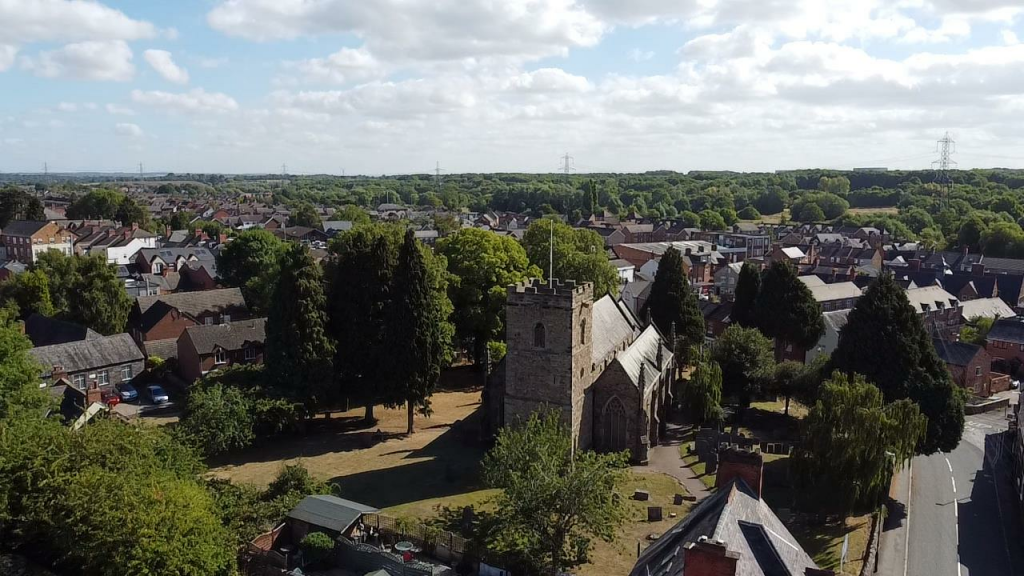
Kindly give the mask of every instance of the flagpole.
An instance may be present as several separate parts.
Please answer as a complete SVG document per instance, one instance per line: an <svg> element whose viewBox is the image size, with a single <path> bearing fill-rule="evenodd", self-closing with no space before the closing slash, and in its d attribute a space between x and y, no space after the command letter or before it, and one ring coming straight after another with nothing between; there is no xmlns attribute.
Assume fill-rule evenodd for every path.
<svg viewBox="0 0 1024 576"><path fill-rule="evenodd" d="M549 287L553 285L553 235L554 223L551 219L549 227L549 280Z"/></svg>

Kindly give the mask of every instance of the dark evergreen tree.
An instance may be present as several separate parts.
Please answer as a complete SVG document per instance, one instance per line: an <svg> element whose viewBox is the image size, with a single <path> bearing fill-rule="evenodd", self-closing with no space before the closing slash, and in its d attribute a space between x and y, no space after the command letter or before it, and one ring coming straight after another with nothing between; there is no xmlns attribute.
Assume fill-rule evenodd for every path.
<svg viewBox="0 0 1024 576"><path fill-rule="evenodd" d="M735 291L733 304L730 314L732 323L745 327L756 327L756 300L761 289L761 272L759 266L749 261L745 261L741 269Z"/></svg>
<svg viewBox="0 0 1024 576"><path fill-rule="evenodd" d="M413 433L415 407L428 408L429 400L442 370L448 366L452 358L452 340L455 330L449 319L453 309L447 294L447 274L430 274L424 253L426 249L415 238L412 230L407 230L399 254L393 281L392 300L385 312L386 347L393 355L386 365L388 369L387 403L394 405L406 402L408 410L408 434Z"/></svg>
<svg viewBox="0 0 1024 576"><path fill-rule="evenodd" d="M887 402L907 398L915 402L928 420L927 435L918 447L919 453L928 454L938 451L951 451L959 444L964 426L964 400L962 391L956 388L948 371L936 352L931 338L917 313L909 303L903 290L890 275L884 274L869 287L849 315L847 324L841 332L837 349L832 353L831 367L847 374L862 374L882 391Z"/></svg>
<svg viewBox="0 0 1024 576"><path fill-rule="evenodd" d="M322 405L331 397L332 364L335 346L327 331L326 300L323 289L323 274L306 246L296 244L290 246L281 257L280 270L266 324L266 365L275 386L311 407Z"/></svg>
<svg viewBox="0 0 1024 576"><path fill-rule="evenodd" d="M753 397L770 383L775 364L773 358L771 341L755 329L732 325L717 338L711 352L711 357L721 368L724 393L737 399L741 409L748 407Z"/></svg>
<svg viewBox="0 0 1024 576"><path fill-rule="evenodd" d="M681 361L687 361L690 349L703 343L705 331L704 319L699 308L696 294L691 290L683 269L683 261L680 252L674 248L669 248L661 257L657 274L645 307L644 316L648 315L664 336L669 336L674 323L677 337L676 353Z"/></svg>
<svg viewBox="0 0 1024 576"><path fill-rule="evenodd" d="M763 334L776 340L776 358L781 360L782 352L788 344L805 350L816 344L825 329L821 306L817 303L809 289L797 276L796 269L792 262L780 261L772 264L764 274L756 301L756 324Z"/></svg>

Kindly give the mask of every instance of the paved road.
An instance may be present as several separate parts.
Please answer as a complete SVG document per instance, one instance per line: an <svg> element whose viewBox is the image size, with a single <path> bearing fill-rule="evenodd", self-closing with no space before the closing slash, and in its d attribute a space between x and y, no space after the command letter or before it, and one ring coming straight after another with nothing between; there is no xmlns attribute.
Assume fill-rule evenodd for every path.
<svg viewBox="0 0 1024 576"><path fill-rule="evenodd" d="M1002 455L1002 433L1008 427L1003 411L968 417L964 438L953 452L915 458L911 468L899 476L893 494L900 503L884 528L878 573L890 576L1024 576L1024 549L1019 514L1013 502L1007 462Z"/></svg>
<svg viewBox="0 0 1024 576"><path fill-rule="evenodd" d="M653 470L675 477L698 502L711 494L700 479L695 477L689 467L684 465L680 452L681 437L685 428L677 422L671 421L666 424L667 429L661 444L652 448L649 453L649 467L642 467L640 471Z"/></svg>

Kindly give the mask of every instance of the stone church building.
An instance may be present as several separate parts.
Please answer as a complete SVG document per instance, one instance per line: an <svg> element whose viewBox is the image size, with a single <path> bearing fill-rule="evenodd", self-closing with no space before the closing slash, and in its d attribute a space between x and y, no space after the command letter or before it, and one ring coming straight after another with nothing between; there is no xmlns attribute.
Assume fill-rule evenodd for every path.
<svg viewBox="0 0 1024 576"><path fill-rule="evenodd" d="M649 448L658 443L667 407L670 403L673 357L667 341L653 325L646 326L619 300L607 295L594 302L592 283L554 280L550 283L536 279L509 287L506 310L507 354L495 369L486 390L489 423L494 428L526 419L542 406L559 409L571 429L576 448L603 451L630 450L633 461L646 463Z"/></svg>

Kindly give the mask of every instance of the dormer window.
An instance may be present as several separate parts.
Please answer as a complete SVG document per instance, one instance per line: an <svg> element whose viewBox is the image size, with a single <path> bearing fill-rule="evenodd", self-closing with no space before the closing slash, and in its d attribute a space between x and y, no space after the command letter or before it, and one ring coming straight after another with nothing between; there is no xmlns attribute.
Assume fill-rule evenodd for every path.
<svg viewBox="0 0 1024 576"><path fill-rule="evenodd" d="M225 350L218 348L215 353L215 364L221 365L227 363L227 356Z"/></svg>

